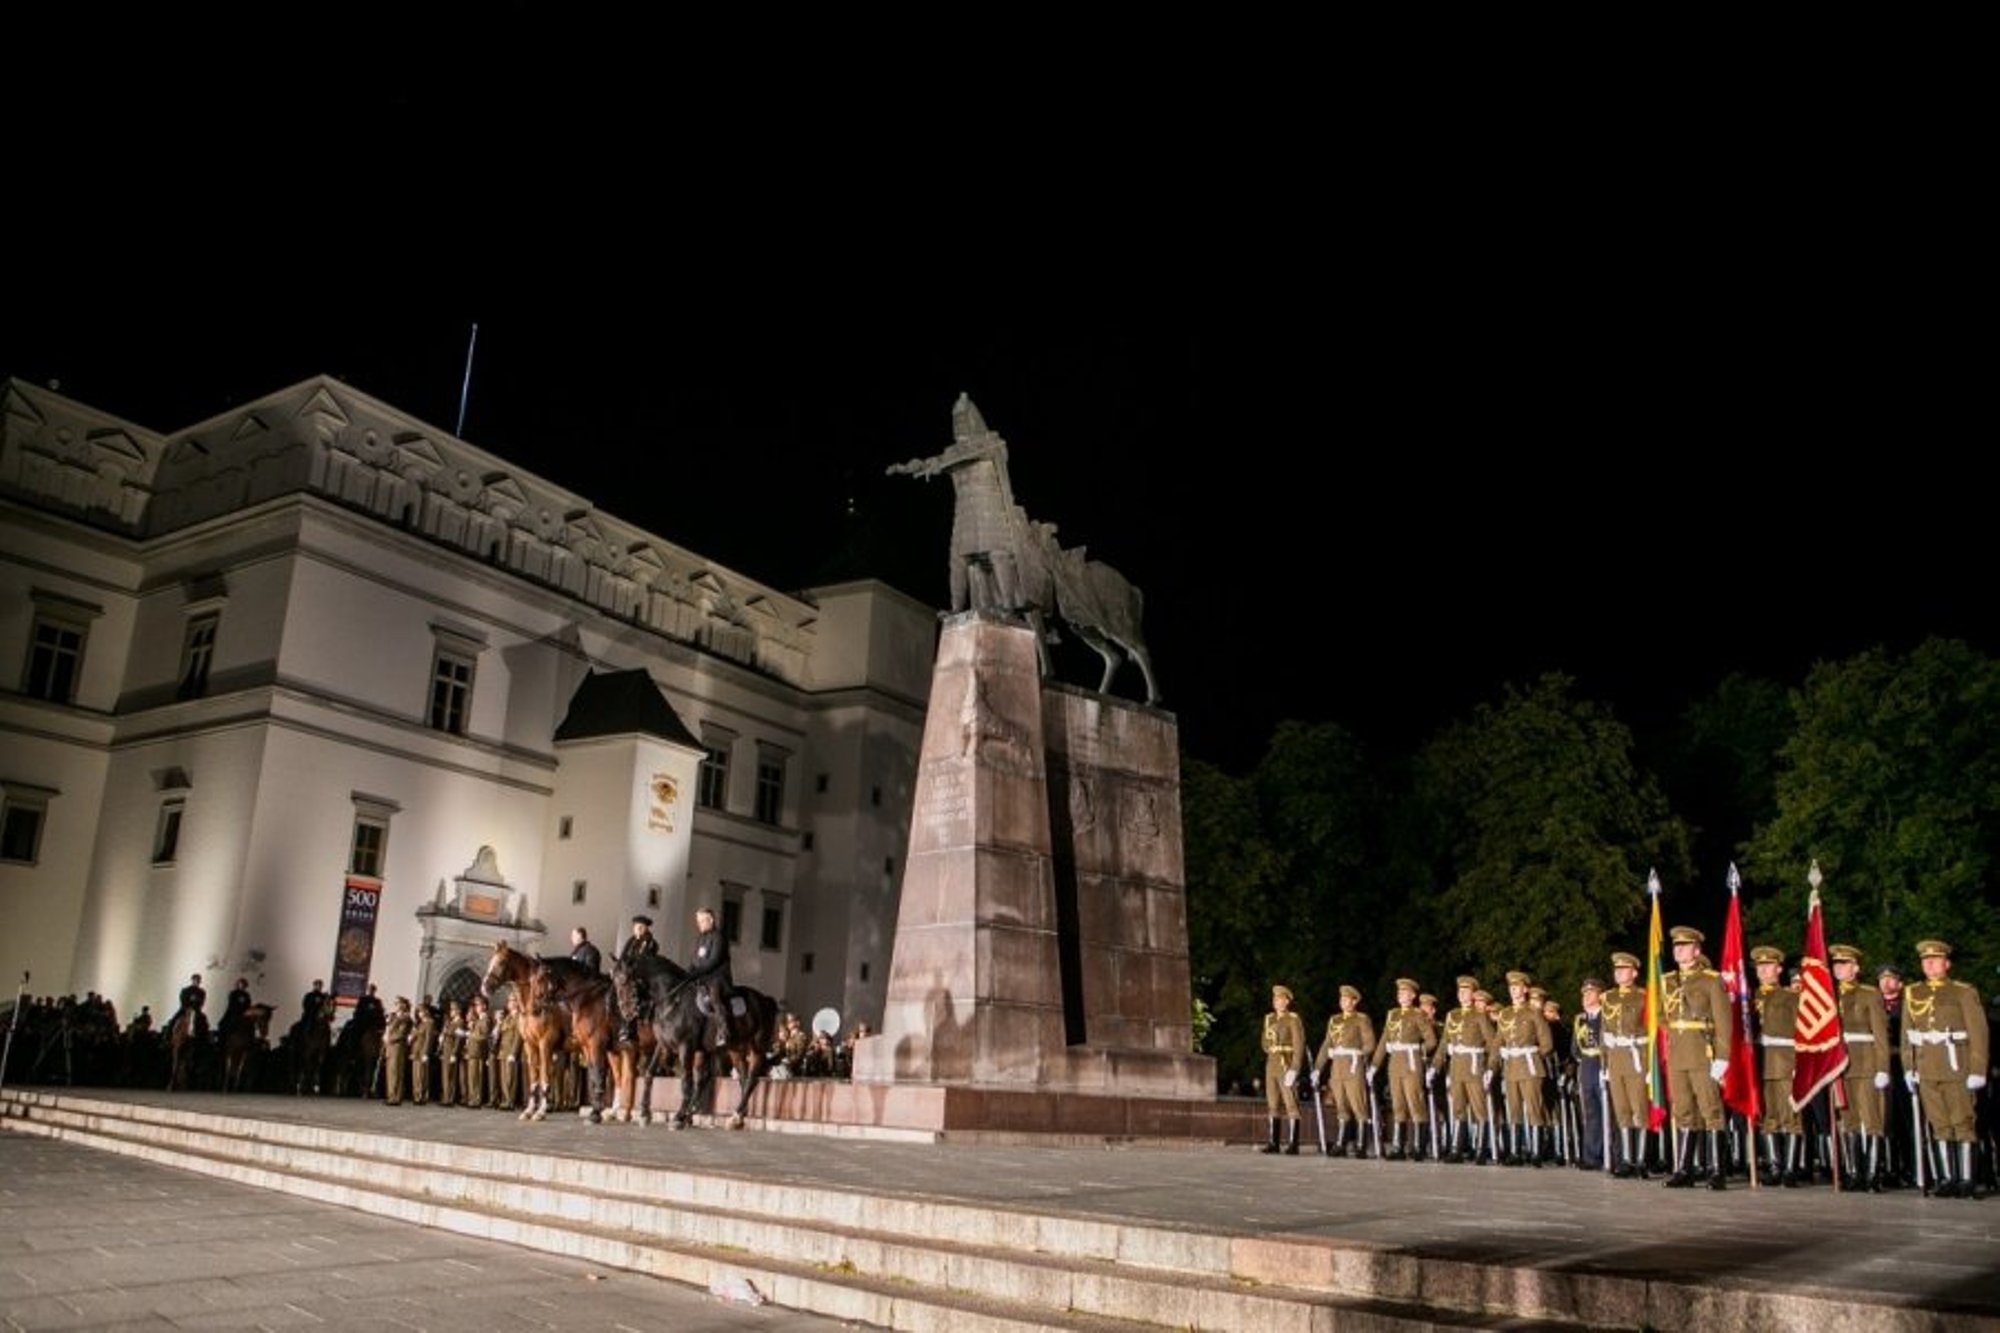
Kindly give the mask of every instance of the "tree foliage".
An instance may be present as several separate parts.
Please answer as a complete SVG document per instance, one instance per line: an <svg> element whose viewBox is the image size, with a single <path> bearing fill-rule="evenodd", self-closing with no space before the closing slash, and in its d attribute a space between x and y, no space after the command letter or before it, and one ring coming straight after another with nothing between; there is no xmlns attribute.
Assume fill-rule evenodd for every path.
<svg viewBox="0 0 2000 1333"><path fill-rule="evenodd" d="M1631 941L1647 906L1641 889L1654 866L1666 879L1685 879L1689 862L1688 829L1669 809L1657 781L1634 764L1632 733L1602 706L1573 698L1571 678L1551 672L1525 688L1509 686L1499 704L1480 705L1470 720L1446 728L1419 756L1416 777L1418 796L1431 810L1441 843L1436 912L1459 963L1491 976L1520 967L1569 990L1586 973L1601 973L1613 942Z"/></svg>
<svg viewBox="0 0 2000 1333"><path fill-rule="evenodd" d="M1791 951L1802 934L1809 867L1816 858L1825 877L1822 892L1829 938L1858 944L1870 960L1912 961L1917 940L1943 937L1956 947L1955 974L1970 979L2000 963L2000 911L1996 911L1992 861L2000 840L2000 664L1957 640L1931 639L1903 657L1878 649L1814 667L1793 700L1798 727L1779 754L1775 814L1757 827L1746 851L1746 872L1774 887L1772 896L1751 911L1751 930Z"/></svg>

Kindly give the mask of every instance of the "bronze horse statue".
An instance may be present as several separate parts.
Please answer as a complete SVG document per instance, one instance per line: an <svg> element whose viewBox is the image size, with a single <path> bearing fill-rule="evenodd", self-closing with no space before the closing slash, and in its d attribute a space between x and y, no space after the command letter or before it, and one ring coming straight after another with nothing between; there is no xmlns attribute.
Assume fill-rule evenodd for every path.
<svg viewBox="0 0 2000 1333"><path fill-rule="evenodd" d="M717 1053L716 1032L722 1033L721 1048L729 1057L741 1088L737 1104L725 1122L729 1128L742 1128L753 1093L760 1082L777 1038L779 1011L774 1000L753 988L737 986L731 992L722 1015L705 1014L699 1004L705 993L678 964L655 956L641 956L630 965L614 963L613 978L621 1007L642 1016L651 1029L653 1047L636 1073L639 1122L649 1123L652 1078L660 1051L673 1051L681 1073L681 1099L672 1121L675 1129L692 1125L695 1110L713 1099L713 1058Z"/></svg>
<svg viewBox="0 0 2000 1333"><path fill-rule="evenodd" d="M943 473L951 478L955 492L949 568L951 611L988 610L1023 617L1035 632L1043 675L1049 675L1050 618L1059 618L1105 661L1099 691L1108 693L1121 663L1130 659L1143 674L1147 703L1159 703L1160 695L1141 627L1143 600L1138 590L1111 566L1087 559L1083 548L1064 549L1057 541L1055 525L1031 520L1012 495L1005 439L990 429L968 396L962 394L953 410L954 440L942 453L889 466L888 474L927 478Z"/></svg>

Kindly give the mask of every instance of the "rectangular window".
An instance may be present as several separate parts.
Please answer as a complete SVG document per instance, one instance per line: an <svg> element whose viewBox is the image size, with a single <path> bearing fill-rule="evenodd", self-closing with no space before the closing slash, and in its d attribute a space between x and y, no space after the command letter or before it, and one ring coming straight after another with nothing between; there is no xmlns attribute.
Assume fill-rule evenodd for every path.
<svg viewBox="0 0 2000 1333"><path fill-rule="evenodd" d="M816 780L816 792L823 795L829 791L829 774L822 773L817 775Z"/></svg>
<svg viewBox="0 0 2000 1333"><path fill-rule="evenodd" d="M38 860L39 842L46 816L47 794L36 790L24 789L8 784L0 801L0 861L34 864Z"/></svg>
<svg viewBox="0 0 2000 1333"><path fill-rule="evenodd" d="M734 738L733 734L719 728L705 728L703 735L705 754L698 771L697 804L703 808L721 810L726 808L730 751Z"/></svg>
<svg viewBox="0 0 2000 1333"><path fill-rule="evenodd" d="M385 820L363 816L356 819L353 831L349 868L352 875L381 879L385 860L387 825Z"/></svg>
<svg viewBox="0 0 2000 1333"><path fill-rule="evenodd" d="M187 700L203 697L207 693L216 637L219 625L219 612L192 617L188 622L184 641L181 672L176 698Z"/></svg>
<svg viewBox="0 0 2000 1333"><path fill-rule="evenodd" d="M179 799L172 799L161 803L153 854L153 865L172 864L177 858L177 851L185 803Z"/></svg>
<svg viewBox="0 0 2000 1333"><path fill-rule="evenodd" d="M579 905L585 903L587 895L587 880L575 880L572 886L572 903Z"/></svg>
<svg viewBox="0 0 2000 1333"><path fill-rule="evenodd" d="M646 898L648 908L656 910L660 908L662 901L662 891L661 886L656 884L648 886Z"/></svg>
<svg viewBox="0 0 2000 1333"><path fill-rule="evenodd" d="M454 653L441 651L435 656L428 721L431 728L456 735L465 735L468 720L470 692L472 687L473 664L470 659Z"/></svg>
<svg viewBox="0 0 2000 1333"><path fill-rule="evenodd" d="M565 815L559 818L559 840L567 840L572 837L573 823L573 816Z"/></svg>
<svg viewBox="0 0 2000 1333"><path fill-rule="evenodd" d="M808 951L801 955L800 970L802 974L811 974L814 968L815 953Z"/></svg>
<svg viewBox="0 0 2000 1333"><path fill-rule="evenodd" d="M24 691L31 697L66 704L73 701L85 640L85 631L82 626L39 616L34 622Z"/></svg>
<svg viewBox="0 0 2000 1333"><path fill-rule="evenodd" d="M802 850L807 851L813 850L815 842L814 834L812 830L807 830L802 834L801 845Z"/></svg>
<svg viewBox="0 0 2000 1333"><path fill-rule="evenodd" d="M755 816L759 822L776 825L782 822L786 764L783 752L760 746L757 766Z"/></svg>
<svg viewBox="0 0 2000 1333"><path fill-rule="evenodd" d="M760 936L760 949L767 951L777 951L783 948L783 939L784 909L782 903L767 903L763 909Z"/></svg>
<svg viewBox="0 0 2000 1333"><path fill-rule="evenodd" d="M723 902L721 929L724 937L733 947L741 942L742 903L738 900L730 899Z"/></svg>

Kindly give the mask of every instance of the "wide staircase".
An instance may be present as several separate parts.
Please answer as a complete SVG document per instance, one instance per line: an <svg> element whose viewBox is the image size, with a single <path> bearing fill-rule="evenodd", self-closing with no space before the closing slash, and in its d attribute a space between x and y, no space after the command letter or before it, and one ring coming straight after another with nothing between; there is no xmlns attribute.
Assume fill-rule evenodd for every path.
<svg viewBox="0 0 2000 1333"><path fill-rule="evenodd" d="M75 1092L8 1088L0 1097L0 1125L315 1200L715 1290L746 1284L774 1304L884 1328L1005 1333L1031 1329L1384 1330L1467 1328L1853 1327L1853 1302L1804 1296L1720 1300L1701 1286L1432 1258L1308 1235L1226 1234L953 1200L942 1178L938 1190L873 1191L757 1179L674 1166L451 1140L453 1118L480 1114L442 1111L422 1135L228 1111ZM953 1160L939 1147L940 1171Z"/></svg>

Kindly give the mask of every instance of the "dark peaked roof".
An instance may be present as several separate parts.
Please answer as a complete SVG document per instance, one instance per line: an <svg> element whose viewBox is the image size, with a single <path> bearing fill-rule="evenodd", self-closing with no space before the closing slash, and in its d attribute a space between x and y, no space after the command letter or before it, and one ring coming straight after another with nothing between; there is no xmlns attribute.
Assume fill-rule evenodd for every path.
<svg viewBox="0 0 2000 1333"><path fill-rule="evenodd" d="M646 670L638 669L589 674L579 685L553 738L558 741L634 733L644 733L699 749L701 743L682 722Z"/></svg>

